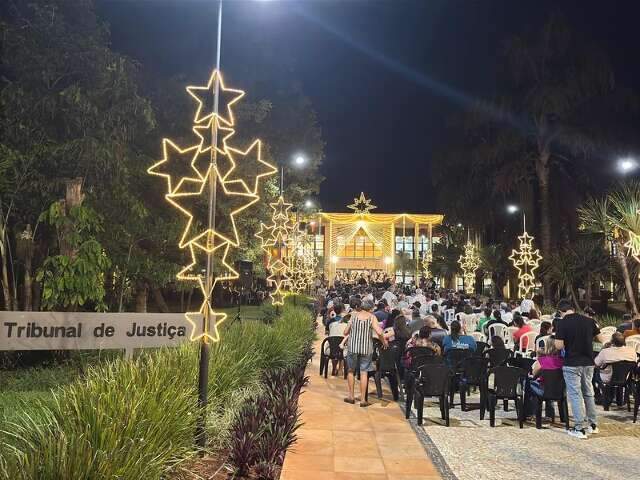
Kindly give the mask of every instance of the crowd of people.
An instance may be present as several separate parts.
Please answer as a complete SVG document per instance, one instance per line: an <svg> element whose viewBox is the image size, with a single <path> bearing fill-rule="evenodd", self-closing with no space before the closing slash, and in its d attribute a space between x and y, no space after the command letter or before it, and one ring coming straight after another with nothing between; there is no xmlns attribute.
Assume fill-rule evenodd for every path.
<svg viewBox="0 0 640 480"><path fill-rule="evenodd" d="M601 402L604 388L611 379L613 363L623 361L638 362L635 348L625 345L625 338L640 334L640 319L626 318L614 334L602 335L592 312L576 313L570 301L561 300L554 315L541 315L540 298L526 299L516 303L466 295L461 292L389 285L384 288L376 286L341 284L328 289L321 286L317 289L324 324L328 336L341 336L347 371L347 394L345 402L366 407L370 405L364 394L368 385L368 375L362 373L375 369L373 358L376 340L382 350L392 344L398 345L402 353L397 367L400 374L411 367L410 348L425 347L451 367L449 359L451 351L465 350L473 354L490 356L493 351L511 349L515 354L521 346L526 347L524 340L535 336L535 347L530 349L532 358L526 384L527 396L542 396L544 389L544 371L562 370L569 404L573 413L574 425L568 432L572 437L583 438L598 433L596 404ZM492 335L497 324L510 327L511 341L506 344L504 336ZM360 397L355 397L355 376L360 371ZM604 345L598 353L594 351L594 341ZM553 409L547 401L547 414L552 417Z"/></svg>

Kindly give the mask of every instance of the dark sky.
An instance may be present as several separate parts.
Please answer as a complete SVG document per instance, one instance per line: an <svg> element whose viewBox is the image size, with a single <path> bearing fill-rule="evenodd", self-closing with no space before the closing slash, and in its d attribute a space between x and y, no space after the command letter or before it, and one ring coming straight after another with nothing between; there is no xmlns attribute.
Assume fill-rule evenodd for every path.
<svg viewBox="0 0 640 480"><path fill-rule="evenodd" d="M378 211L430 212L437 209L430 177L430 164L433 151L444 143L447 119L473 99L492 94L500 51L507 37L539 26L550 13L561 11L574 27L600 43L608 52L620 81L632 86L640 83L640 37L637 33L638 1L454 0L225 0L223 16L222 69L229 74L242 70L242 62L251 62L251 42L266 42L290 61L294 71L284 72L274 64L272 75L292 75L299 79L317 111L326 145L323 173L327 178L321 189L320 201L325 211L342 211L362 189L380 207ZM169 75L183 72L196 83L206 77L212 66L216 23L214 0L97 0L99 13L111 26L113 47L134 57L158 74Z"/></svg>

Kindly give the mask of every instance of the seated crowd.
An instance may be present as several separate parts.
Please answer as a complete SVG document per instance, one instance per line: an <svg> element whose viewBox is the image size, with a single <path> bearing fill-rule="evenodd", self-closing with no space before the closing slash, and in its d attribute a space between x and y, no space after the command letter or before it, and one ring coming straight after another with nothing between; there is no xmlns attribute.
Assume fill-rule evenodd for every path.
<svg viewBox="0 0 640 480"><path fill-rule="evenodd" d="M330 336L343 336L341 344L347 368L348 392L345 402L353 404L359 401L362 408L370 405L365 396L368 384L368 373L375 369L373 357L378 342L378 350L392 346L400 352L396 369L402 379L405 370L411 369L411 352L421 346L434 357L441 357L444 363L455 370L460 351L487 359L489 367L499 366L511 359L521 358L522 362L516 365L527 370L525 398L531 399L544 395L544 375L561 369L566 387L568 401L572 408L575 425L568 433L580 439L597 432L595 403L611 403L602 397L612 377L612 364L619 362L639 362L635 347L625 346L625 339L640 334L640 319L626 318L616 333L603 335L593 317L575 313L570 302L561 300L555 315L541 317L539 308L533 300L526 299L518 304L513 302L496 302L492 299L465 295L461 292L431 290L424 292L419 288L391 286L385 289L349 285L322 291L319 300L326 332ZM368 372L360 375L360 398L355 397L355 377L358 372ZM593 351L593 341L600 341L604 346L597 355ZM553 417L553 402L545 402L547 416ZM525 414L536 413L529 401ZM338 366L334 361L334 375Z"/></svg>

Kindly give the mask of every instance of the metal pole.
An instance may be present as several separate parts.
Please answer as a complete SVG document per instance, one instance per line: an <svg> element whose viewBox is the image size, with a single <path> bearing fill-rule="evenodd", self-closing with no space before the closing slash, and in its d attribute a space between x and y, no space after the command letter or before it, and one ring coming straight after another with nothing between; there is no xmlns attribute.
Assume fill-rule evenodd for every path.
<svg viewBox="0 0 640 480"><path fill-rule="evenodd" d="M219 81L221 45L222 9L222 0L218 4L216 59L216 69L218 73L216 77L214 88L213 110L214 114L211 121L211 152L209 174L208 232L207 246L212 249L214 245L215 239L211 233L215 228L216 219L217 171L217 131L216 126L219 102ZM196 427L195 443L201 450L200 454L203 455L207 440L206 429L206 422L208 398L208 376L210 353L210 346L207 334L210 330L210 310L207 304L204 309L203 316L203 335L200 342L199 375L198 380L198 406L200 411ZM211 302L211 298L214 281L213 258L210 251L207 256L207 263L205 287L205 302Z"/></svg>

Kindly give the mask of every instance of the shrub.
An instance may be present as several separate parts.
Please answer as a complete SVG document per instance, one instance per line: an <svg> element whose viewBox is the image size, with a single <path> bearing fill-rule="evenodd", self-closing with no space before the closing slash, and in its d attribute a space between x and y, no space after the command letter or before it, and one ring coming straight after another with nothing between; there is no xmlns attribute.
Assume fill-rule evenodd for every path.
<svg viewBox="0 0 640 480"><path fill-rule="evenodd" d="M56 391L51 405L35 404L36 415L25 412L0 435L0 478L25 479L157 479L196 452L193 439L197 414L197 345L190 344L179 348L159 350L141 355L135 361L115 360L88 369L84 378ZM287 307L273 326L252 322L234 325L224 329L222 341L212 346L210 367L208 432L214 441L227 436L230 423L247 399L256 397L260 390L260 382L265 371L283 368L300 362L304 348L311 340L313 334L309 327L309 313L304 309Z"/></svg>

